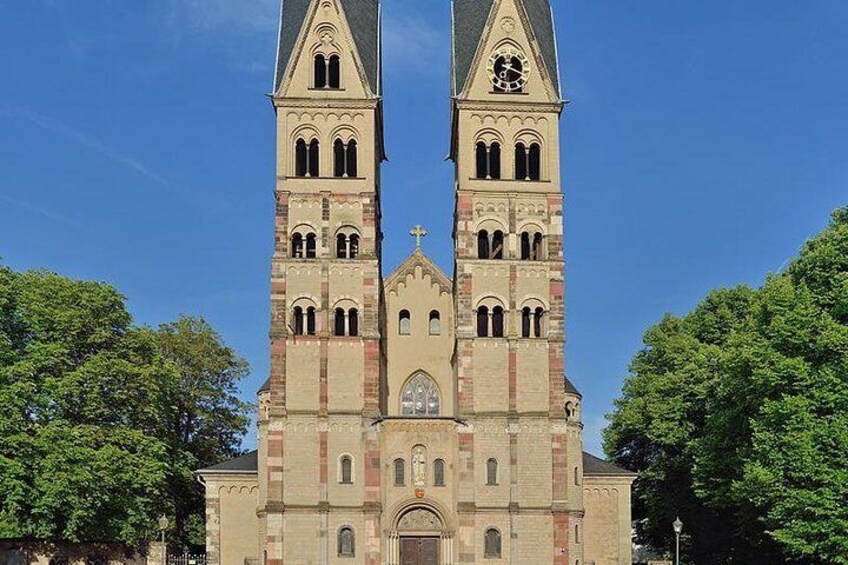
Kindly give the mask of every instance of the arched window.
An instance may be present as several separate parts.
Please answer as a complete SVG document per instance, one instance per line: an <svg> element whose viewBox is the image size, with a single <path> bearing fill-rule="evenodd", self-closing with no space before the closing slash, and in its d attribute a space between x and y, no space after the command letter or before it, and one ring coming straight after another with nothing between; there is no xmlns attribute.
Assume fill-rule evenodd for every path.
<svg viewBox="0 0 848 565"><path fill-rule="evenodd" d="M300 336L304 335L304 312L302 307L298 306L293 309L293 313L292 317L293 327L295 335Z"/></svg>
<svg viewBox="0 0 848 565"><path fill-rule="evenodd" d="M504 308L497 306L492 309L492 336L496 338L503 338L505 333L504 314Z"/></svg>
<svg viewBox="0 0 848 565"><path fill-rule="evenodd" d="M440 312L434 310L430 312L429 319L429 332L431 336L437 336L441 334Z"/></svg>
<svg viewBox="0 0 848 565"><path fill-rule="evenodd" d="M475 145L476 179L501 179L501 145L497 142L493 142L487 146L485 142L481 141Z"/></svg>
<svg viewBox="0 0 848 565"><path fill-rule="evenodd" d="M349 456L343 456L340 460L340 467L339 480L340 484L349 485L353 484L353 477L352 458Z"/></svg>
<svg viewBox="0 0 848 565"><path fill-rule="evenodd" d="M515 155L515 180L538 181L541 177L541 149L539 143L534 143L530 144L529 148L523 143L519 142L516 146Z"/></svg>
<svg viewBox="0 0 848 565"><path fill-rule="evenodd" d="M346 158L346 151L344 143L341 139L336 139L334 143L334 177L339 178L346 176L345 172Z"/></svg>
<svg viewBox="0 0 848 565"><path fill-rule="evenodd" d="M523 143L519 142L515 148L515 180L528 180L528 153L526 147Z"/></svg>
<svg viewBox="0 0 848 565"><path fill-rule="evenodd" d="M298 233L293 233L291 240L291 253L293 258L302 259L304 256L304 243L302 234Z"/></svg>
<svg viewBox="0 0 848 565"><path fill-rule="evenodd" d="M411 335L411 316L409 310L402 310L399 314L399 335Z"/></svg>
<svg viewBox="0 0 848 565"><path fill-rule="evenodd" d="M429 377L423 373L419 373L411 379L404 388L401 397L401 412L403 416L428 417L435 417L440 415L440 396L438 388L434 381Z"/></svg>
<svg viewBox="0 0 848 565"><path fill-rule="evenodd" d="M360 241L360 237L356 234L352 234L349 239L349 259L355 259L359 256Z"/></svg>
<svg viewBox="0 0 848 565"><path fill-rule="evenodd" d="M491 528L485 531L484 552L484 557L487 559L497 559L501 558L502 546L500 533L497 529Z"/></svg>
<svg viewBox="0 0 848 565"><path fill-rule="evenodd" d="M328 82L330 88L340 88L340 59L338 55L332 55L329 59L329 67L328 72L329 78Z"/></svg>
<svg viewBox="0 0 848 565"><path fill-rule="evenodd" d="M544 260L543 234L536 232L533 237L533 248L532 259L538 261Z"/></svg>
<svg viewBox="0 0 848 565"><path fill-rule="evenodd" d="M539 144L535 143L530 144L528 160L528 180L535 181L539 181L541 178L541 149Z"/></svg>
<svg viewBox="0 0 848 565"><path fill-rule="evenodd" d="M349 336L353 337L357 337L359 334L359 327L358 310L354 308L349 310L348 315Z"/></svg>
<svg viewBox="0 0 848 565"><path fill-rule="evenodd" d="M489 148L489 178L497 180L501 178L501 148L499 143L493 142Z"/></svg>
<svg viewBox="0 0 848 565"><path fill-rule="evenodd" d="M348 240L346 235L342 233L337 235L336 250L336 254L337 258L342 259L347 258L347 244Z"/></svg>
<svg viewBox="0 0 848 565"><path fill-rule="evenodd" d="M476 144L476 150L475 154L476 164L476 179L484 179L488 178L488 153L486 144L481 141Z"/></svg>
<svg viewBox="0 0 848 565"><path fill-rule="evenodd" d="M326 58L321 54L317 54L314 59L314 88L325 88L327 84L327 67Z"/></svg>
<svg viewBox="0 0 848 565"><path fill-rule="evenodd" d="M316 311L315 307L307 307L307 334L311 336L316 335Z"/></svg>
<svg viewBox="0 0 848 565"><path fill-rule="evenodd" d="M440 459L436 459L434 462L434 479L433 483L435 487L441 487L445 486L445 464L444 460Z"/></svg>
<svg viewBox="0 0 848 565"><path fill-rule="evenodd" d="M478 308L477 315L477 336L482 338L483 337L489 337L489 310L486 306L482 306Z"/></svg>
<svg viewBox="0 0 848 565"><path fill-rule="evenodd" d="M522 232L520 241L521 249L521 260L531 260L531 249L530 234L526 232Z"/></svg>
<svg viewBox="0 0 848 565"><path fill-rule="evenodd" d="M334 314L334 336L345 336L345 311L341 308L336 308Z"/></svg>
<svg viewBox="0 0 848 565"><path fill-rule="evenodd" d="M528 306L522 309L522 338L531 338L531 310Z"/></svg>
<svg viewBox="0 0 848 565"><path fill-rule="evenodd" d="M353 178L357 177L357 144L355 140L350 140L347 145L346 160L346 175Z"/></svg>
<svg viewBox="0 0 848 565"><path fill-rule="evenodd" d="M344 527L339 530L338 537L338 557L355 557L355 539L353 530L349 527Z"/></svg>
<svg viewBox="0 0 848 565"><path fill-rule="evenodd" d="M490 259L490 254L489 235L486 230L482 230L478 232L478 259Z"/></svg>
<svg viewBox="0 0 848 565"><path fill-rule="evenodd" d="M493 233L492 238L492 242L491 259L504 259L504 235L502 231L498 230Z"/></svg>
<svg viewBox="0 0 848 565"><path fill-rule="evenodd" d="M339 178L353 178L357 176L357 144L355 140L351 140L346 144L340 139L336 139L334 143L334 148L333 152L334 158L334 177Z"/></svg>
<svg viewBox="0 0 848 565"><path fill-rule="evenodd" d="M579 469L578 467L574 467L574 485L579 487L580 483L579 473Z"/></svg>
<svg viewBox="0 0 848 565"><path fill-rule="evenodd" d="M309 164L308 171L310 177L316 178L320 176L320 169L319 165L320 161L320 144L317 139L313 139L309 145L308 158Z"/></svg>
<svg viewBox="0 0 848 565"><path fill-rule="evenodd" d="M306 237L306 259L312 259L316 258L317 254L317 239L315 234L309 233Z"/></svg>
<svg viewBox="0 0 848 565"><path fill-rule="evenodd" d="M394 468L394 486L405 486L405 461L402 459L396 459L393 464Z"/></svg>
<svg viewBox="0 0 848 565"><path fill-rule="evenodd" d="M487 472L487 477L486 484L490 486L498 485L498 463L495 458L488 459L486 468Z"/></svg>
<svg viewBox="0 0 848 565"><path fill-rule="evenodd" d="M295 169L295 175L298 177L303 177L307 176L308 170L308 150L306 142L302 139L298 139L296 142L295 153L295 160L296 164Z"/></svg>
<svg viewBox="0 0 848 565"><path fill-rule="evenodd" d="M545 312L543 308L537 307L534 313L534 337L539 338L544 337L543 332L543 321Z"/></svg>

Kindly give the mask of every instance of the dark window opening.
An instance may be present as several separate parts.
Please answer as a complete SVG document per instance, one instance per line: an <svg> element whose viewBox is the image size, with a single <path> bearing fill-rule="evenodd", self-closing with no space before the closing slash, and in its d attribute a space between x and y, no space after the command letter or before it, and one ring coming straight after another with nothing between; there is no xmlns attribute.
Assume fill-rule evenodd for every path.
<svg viewBox="0 0 848 565"><path fill-rule="evenodd" d="M525 232L521 234L521 239L520 243L521 247L521 260L531 260L531 248L530 237L529 233Z"/></svg>
<svg viewBox="0 0 848 565"><path fill-rule="evenodd" d="M348 141L347 150L347 159L346 163L347 169L347 177L357 177L357 144L355 140Z"/></svg>
<svg viewBox="0 0 848 565"><path fill-rule="evenodd" d="M346 153L344 143L338 138L334 143L334 175L337 179L345 176Z"/></svg>
<svg viewBox="0 0 848 565"><path fill-rule="evenodd" d="M486 179L488 176L488 153L486 145L482 142L478 142L476 146L476 179Z"/></svg>
<svg viewBox="0 0 848 565"><path fill-rule="evenodd" d="M309 166L308 168L309 176L318 178L320 176L319 157L319 153L320 145L318 139L314 139L310 142L308 156Z"/></svg>
<svg viewBox="0 0 848 565"><path fill-rule="evenodd" d="M532 260L540 261L544 259L543 252L543 237L541 233L535 233L533 240L533 247Z"/></svg>
<svg viewBox="0 0 848 565"><path fill-rule="evenodd" d="M534 334L537 339L543 337L543 325L544 311L542 308L538 308L535 310L534 323Z"/></svg>
<svg viewBox="0 0 848 565"><path fill-rule="evenodd" d="M493 308L492 313L492 336L498 338L504 338L504 311L502 307L498 306Z"/></svg>
<svg viewBox="0 0 848 565"><path fill-rule="evenodd" d="M430 312L429 319L429 332L431 336L437 336L441 334L440 312L434 310Z"/></svg>
<svg viewBox="0 0 848 565"><path fill-rule="evenodd" d="M325 88L327 84L327 65L325 57L320 54L315 56L314 63L314 84L315 88Z"/></svg>
<svg viewBox="0 0 848 565"><path fill-rule="evenodd" d="M501 178L501 149L499 143L492 143L489 149L489 178L497 180Z"/></svg>
<svg viewBox="0 0 848 565"><path fill-rule="evenodd" d="M295 173L297 177L305 177L308 172L308 151L306 142L302 139L298 139L296 143L295 153L296 157L296 168Z"/></svg>
<svg viewBox="0 0 848 565"><path fill-rule="evenodd" d="M332 55L329 59L329 67L328 71L329 79L329 88L340 88L340 58L336 55Z"/></svg>
<svg viewBox="0 0 848 565"><path fill-rule="evenodd" d="M292 234L291 247L291 253L293 258L300 259L304 258L304 243L302 234L298 233Z"/></svg>
<svg viewBox="0 0 848 565"><path fill-rule="evenodd" d="M501 179L501 148L499 143L495 142L488 146L482 141L476 144L475 156L476 166L476 179Z"/></svg>
<svg viewBox="0 0 848 565"><path fill-rule="evenodd" d="M343 234L337 235L336 254L337 258L342 259L347 258L347 237Z"/></svg>
<svg viewBox="0 0 848 565"><path fill-rule="evenodd" d="M522 311L522 338L531 338L531 311L529 307L525 307Z"/></svg>
<svg viewBox="0 0 848 565"><path fill-rule="evenodd" d="M313 307L309 307L307 310L307 334L311 336L316 335L316 309Z"/></svg>
<svg viewBox="0 0 848 565"><path fill-rule="evenodd" d="M358 309L350 309L348 313L349 336L354 337L358 337L359 333L359 326Z"/></svg>
<svg viewBox="0 0 848 565"><path fill-rule="evenodd" d="M528 180L528 156L526 146L522 143L517 143L515 150L515 180Z"/></svg>
<svg viewBox="0 0 848 565"><path fill-rule="evenodd" d="M306 259L312 259L316 258L317 248L317 239L315 234L308 234L306 237Z"/></svg>
<svg viewBox="0 0 848 565"><path fill-rule="evenodd" d="M478 259L489 259L490 255L489 236L487 230L481 230L478 234Z"/></svg>
<svg viewBox="0 0 848 565"><path fill-rule="evenodd" d="M337 308L334 313L334 335L338 337L339 336L345 336L345 312L342 308Z"/></svg>
<svg viewBox="0 0 848 565"><path fill-rule="evenodd" d="M504 258L504 236L503 232L498 230L493 233L492 238L492 243L491 258L499 260Z"/></svg>
<svg viewBox="0 0 848 565"><path fill-rule="evenodd" d="M355 259L359 256L360 239L358 235L352 234L349 240L349 259Z"/></svg>
<svg viewBox="0 0 848 565"><path fill-rule="evenodd" d="M541 149L539 144L534 143L530 145L529 152L527 170L527 180L538 181L541 179Z"/></svg>
<svg viewBox="0 0 848 565"><path fill-rule="evenodd" d="M294 307L293 314L293 321L294 331L295 335L300 336L304 335L304 313L303 308L299 307Z"/></svg>
<svg viewBox="0 0 848 565"><path fill-rule="evenodd" d="M488 307L482 306L478 308L477 315L477 337L489 337L489 312Z"/></svg>

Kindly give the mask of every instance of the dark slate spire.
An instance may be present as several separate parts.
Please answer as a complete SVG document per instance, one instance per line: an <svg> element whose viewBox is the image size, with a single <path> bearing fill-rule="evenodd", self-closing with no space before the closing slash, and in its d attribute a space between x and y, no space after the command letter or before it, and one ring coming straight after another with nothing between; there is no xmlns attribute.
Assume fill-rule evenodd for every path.
<svg viewBox="0 0 848 565"><path fill-rule="evenodd" d="M380 4L379 0L340 0L369 84L372 91L379 97L381 85ZM281 7L280 28L276 69L274 83L274 92L278 91L284 78L285 72L296 47L296 43L314 0L282 0Z"/></svg>
<svg viewBox="0 0 848 565"><path fill-rule="evenodd" d="M453 0L453 28L452 32L453 52L453 93L457 94L463 90L471 70L472 64L495 0ZM559 81L557 48L552 11L549 0L518 0L523 5L532 29L532 33L539 47L544 64L556 90L557 95L561 95Z"/></svg>

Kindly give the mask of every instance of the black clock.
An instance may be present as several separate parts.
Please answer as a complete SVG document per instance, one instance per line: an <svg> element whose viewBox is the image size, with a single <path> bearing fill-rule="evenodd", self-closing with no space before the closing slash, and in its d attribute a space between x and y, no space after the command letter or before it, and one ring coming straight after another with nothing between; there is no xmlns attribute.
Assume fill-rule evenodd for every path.
<svg viewBox="0 0 848 565"><path fill-rule="evenodd" d="M495 51L491 56L488 63L488 72L495 92L512 93L523 92L530 72L529 60L520 50L512 46L505 46Z"/></svg>

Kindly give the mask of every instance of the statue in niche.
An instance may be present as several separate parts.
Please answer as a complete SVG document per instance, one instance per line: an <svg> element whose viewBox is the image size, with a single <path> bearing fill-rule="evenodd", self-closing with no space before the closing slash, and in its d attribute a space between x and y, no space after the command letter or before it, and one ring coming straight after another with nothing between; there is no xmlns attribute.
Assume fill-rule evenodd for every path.
<svg viewBox="0 0 848 565"><path fill-rule="evenodd" d="M414 486L418 487L422 487L426 485L426 449L422 446L418 446L413 449L412 460L412 477Z"/></svg>

